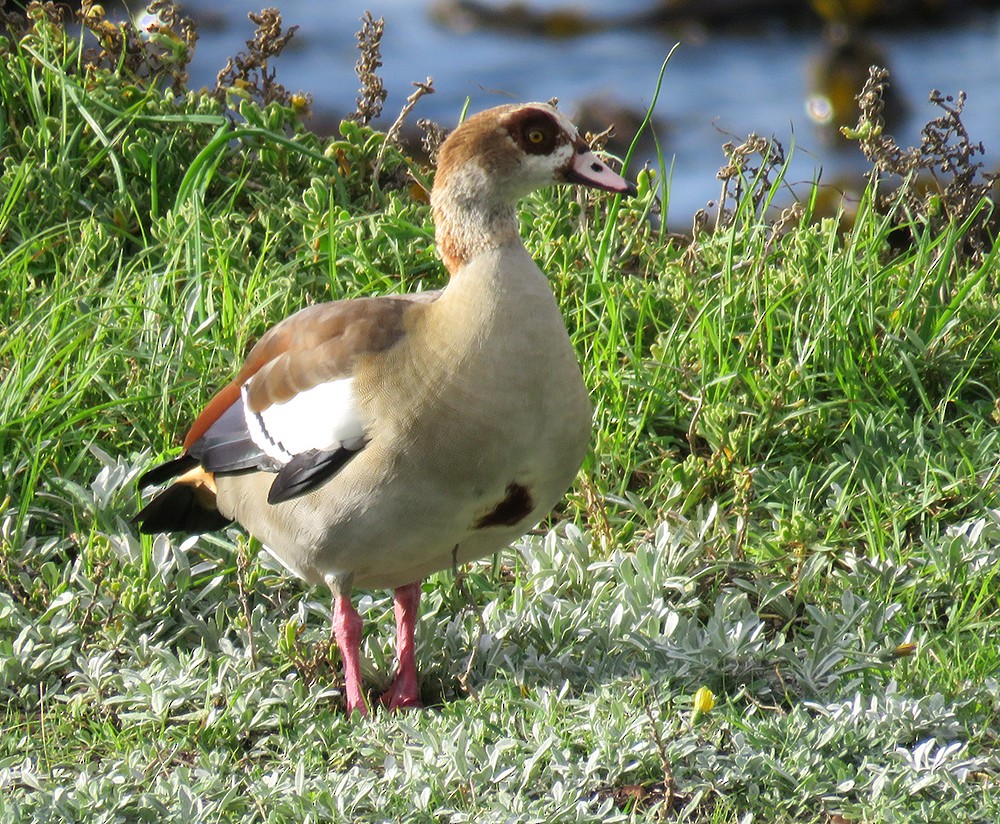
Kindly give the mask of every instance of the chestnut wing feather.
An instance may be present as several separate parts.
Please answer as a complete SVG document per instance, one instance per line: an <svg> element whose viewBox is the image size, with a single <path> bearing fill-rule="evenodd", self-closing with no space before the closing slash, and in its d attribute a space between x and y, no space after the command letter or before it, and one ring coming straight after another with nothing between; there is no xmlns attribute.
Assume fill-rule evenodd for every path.
<svg viewBox="0 0 1000 824"><path fill-rule="evenodd" d="M295 453L290 461L277 461L261 447L259 432L251 432L246 418L256 416L260 422L270 407L285 404L310 390L333 381L350 380L360 358L392 348L405 334L405 314L416 304L432 302L440 293L436 291L405 295L355 299L320 304L301 310L270 329L251 350L237 376L211 399L186 434L183 456L170 464L188 469L194 461L213 474L259 468L281 474L280 489L275 489L275 501L303 493L337 472L364 444L354 444L352 448L310 449ZM163 482L170 474L168 464L153 469L145 476Z"/></svg>
<svg viewBox="0 0 1000 824"><path fill-rule="evenodd" d="M296 394L327 381L350 376L359 357L388 349L404 335L403 314L414 303L436 298L437 292L408 296L391 296L346 300L320 304L300 310L271 328L250 351L238 375L212 398L192 425L185 438L184 447L188 449L239 399L242 386L254 377L248 392L251 410L258 413L272 404L286 402Z"/></svg>

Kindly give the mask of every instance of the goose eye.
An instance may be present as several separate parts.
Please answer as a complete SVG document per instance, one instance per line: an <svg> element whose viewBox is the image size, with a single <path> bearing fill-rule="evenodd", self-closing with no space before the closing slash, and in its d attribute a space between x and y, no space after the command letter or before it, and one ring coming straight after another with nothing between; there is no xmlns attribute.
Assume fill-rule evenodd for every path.
<svg viewBox="0 0 1000 824"><path fill-rule="evenodd" d="M537 145L541 144L545 139L545 135L543 131L536 128L528 131L527 138L530 143Z"/></svg>

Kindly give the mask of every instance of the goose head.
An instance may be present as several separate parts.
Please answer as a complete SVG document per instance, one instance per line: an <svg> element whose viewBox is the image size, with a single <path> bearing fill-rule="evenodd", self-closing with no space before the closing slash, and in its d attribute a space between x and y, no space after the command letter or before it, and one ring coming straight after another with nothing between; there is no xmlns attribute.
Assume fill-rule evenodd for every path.
<svg viewBox="0 0 1000 824"><path fill-rule="evenodd" d="M594 153L572 123L554 107L543 102L495 107L472 116L451 133L440 149L437 173L431 196L439 249L448 268L453 271L478 251L513 241L517 236L516 203L522 197L537 189L561 182L634 196L635 186L616 173Z"/></svg>

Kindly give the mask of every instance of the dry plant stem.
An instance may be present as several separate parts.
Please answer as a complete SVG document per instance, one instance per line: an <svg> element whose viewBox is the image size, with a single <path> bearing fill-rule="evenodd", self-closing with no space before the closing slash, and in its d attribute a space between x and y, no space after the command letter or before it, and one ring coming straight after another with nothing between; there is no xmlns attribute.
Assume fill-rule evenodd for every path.
<svg viewBox="0 0 1000 824"><path fill-rule="evenodd" d="M804 213L804 208L801 203L797 202L782 211L778 219L772 224L761 256L766 260L774 250L779 240L783 236L799 223Z"/></svg>
<svg viewBox="0 0 1000 824"><path fill-rule="evenodd" d="M659 724L653 715L648 696L644 696L643 705L645 713L649 722L650 732L657 750L663 775L663 800L658 815L658 820L663 821L672 808L676 791L676 786L671 763L667 755L665 745L662 738Z"/></svg>
<svg viewBox="0 0 1000 824"><path fill-rule="evenodd" d="M458 568L457 560L458 544L453 548L452 561L452 570L456 586L464 598L467 606L476 617L480 631L480 635L474 643L464 672L458 678L459 684L468 695L474 699L478 697L476 690L470 685L469 680L473 665L476 659L480 640L486 634L487 629L480 609L465 586L464 581L465 573Z"/></svg>
<svg viewBox="0 0 1000 824"><path fill-rule="evenodd" d="M94 35L98 45L84 47L79 67L86 71L109 69L144 83L167 79L175 93L181 93L188 79L187 66L192 56L197 34L191 20L183 15L178 5L171 0L153 0L148 9L157 18L142 34L130 20L122 22L108 20L102 5L86 0L75 14L77 23ZM30 2L19 14L0 9L0 29L19 39L42 23L63 27L69 7L52 3Z"/></svg>
<svg viewBox="0 0 1000 824"><path fill-rule="evenodd" d="M251 610L249 600L249 595L246 585L246 575L250 563L245 541L241 540L237 546L237 579L240 604L247 626L248 647L252 664L256 669L257 661L256 645L251 618Z"/></svg>
<svg viewBox="0 0 1000 824"><path fill-rule="evenodd" d="M385 139L380 148L373 169L373 179L377 184L387 148L391 144L397 143L399 135L406 118L413 109L419 99L425 95L434 94L433 78L429 77L423 82L413 82L412 84L416 89L408 98L395 121L387 132Z"/></svg>
<svg viewBox="0 0 1000 824"><path fill-rule="evenodd" d="M584 500L584 505L589 525L598 539L603 550L609 551L614 541L614 531L606 510L603 499L599 490L589 476L583 475L579 481Z"/></svg>
<svg viewBox="0 0 1000 824"><path fill-rule="evenodd" d="M357 33L357 47L362 53L354 68L361 84L355 112L347 118L365 126L381 114L383 104L387 96L383 83L377 72L382 65L380 47L382 37L384 33L384 19L380 17L376 20L368 10L361 19L362 27Z"/></svg>
<svg viewBox="0 0 1000 824"><path fill-rule="evenodd" d="M325 638L317 642L313 642L308 645L300 640L302 626L296 623L297 630L289 654L289 659L305 683L310 685L317 684L324 672L331 672L336 673L339 653L334 634L335 630L331 622L330 634ZM337 650L337 657L331 656Z"/></svg>
<svg viewBox="0 0 1000 824"><path fill-rule="evenodd" d="M679 395L686 400L695 404L695 408L690 420L686 436L691 454L697 454L701 446L701 440L697 433L697 426L698 420L703 410L704 402L704 396L699 394L696 398L680 390Z"/></svg>
<svg viewBox="0 0 1000 824"><path fill-rule="evenodd" d="M608 140L614 133L616 125L612 124L599 133L591 135L587 134L587 141L591 148L599 151L604 149Z"/></svg>
<svg viewBox="0 0 1000 824"><path fill-rule="evenodd" d="M98 595L106 573L111 564L109 561L103 561L96 564L93 572L91 576L91 583L93 587L93 593L88 603L80 623L82 627L88 626L91 622L94 610L98 603Z"/></svg>
<svg viewBox="0 0 1000 824"><path fill-rule="evenodd" d="M226 66L217 76L216 86L212 93L218 100L224 100L227 90L235 87L251 94L265 105L272 102L290 105L292 95L279 83L275 81L275 70L268 65L269 59L279 56L299 28L294 26L282 32L282 17L276 8L265 8L259 14L249 13L248 17L256 26L254 37L246 42L247 50L229 59Z"/></svg>
<svg viewBox="0 0 1000 824"><path fill-rule="evenodd" d="M699 209L693 217L692 236L696 238L711 227L713 231L717 232L731 227L743 201L747 198L755 213L759 214L766 205L775 177L779 178L785 162L784 149L778 140L765 138L751 132L744 142L738 145L728 142L721 148L729 161L717 172L717 178L722 181L718 202L710 201L706 209ZM760 156L759 162L754 166L752 159L754 155ZM714 223L709 213L708 209L714 209ZM732 209L728 204L732 201Z"/></svg>
<svg viewBox="0 0 1000 824"><path fill-rule="evenodd" d="M432 120L426 118L418 119L416 124L424 133L422 140L422 147L432 165L436 165L438 151L446 136L446 130Z"/></svg>
<svg viewBox="0 0 1000 824"><path fill-rule="evenodd" d="M856 128L842 130L847 137L857 140L860 148L873 167L872 178L878 180L886 175L901 179L896 189L878 200L880 207L887 209L900 202L914 220L936 230L950 222L958 224L972 219L961 252L975 262L982 260L994 244L996 231L992 219L992 209L982 209L984 200L994 194L1000 174L983 172L984 163L977 159L985 153L984 144L973 142L961 118L966 100L966 94L960 91L956 97L946 96L936 89L929 94L929 101L944 113L923 126L920 147L901 148L885 131L883 96L888 85L889 72L874 65L869 71L869 78L858 98L860 113ZM924 185L928 177L933 180L933 186Z"/></svg>

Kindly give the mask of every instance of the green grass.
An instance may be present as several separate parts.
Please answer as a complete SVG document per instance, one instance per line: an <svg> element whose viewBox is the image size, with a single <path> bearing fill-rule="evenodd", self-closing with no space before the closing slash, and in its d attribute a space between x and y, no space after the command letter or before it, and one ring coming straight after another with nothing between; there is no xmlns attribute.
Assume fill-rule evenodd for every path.
<svg viewBox="0 0 1000 824"><path fill-rule="evenodd" d="M647 220L660 188L619 206L560 188L524 201L524 237L558 293L597 408L593 450L551 529L465 571L464 594L448 572L426 581L417 653L429 710L350 722L341 709L337 663L322 653L329 622L328 593L304 590L236 529L190 541L139 538L128 520L138 507L137 474L176 448L180 433L266 327L308 302L441 285L427 205L393 185L410 162L390 150L378 193L367 179L384 136L351 124L335 142L311 136L285 108L242 102L238 118L198 93L177 99L104 71L81 76L79 43L44 25L23 43L0 43L9 70L0 73L0 654L0 818L4 821L564 821L823 822L836 812L855 821L994 821L999 818L1000 656L1000 495L998 489L1000 347L996 256L974 265L962 258L962 226L931 234L912 222L913 242L900 250L889 241L903 214L882 215L866 200L850 229L806 212L780 236L747 196L729 228L673 240ZM390 595L380 591L356 597L365 621L366 683L378 690L392 670ZM701 685L713 689L718 706L695 722L691 698Z"/></svg>

